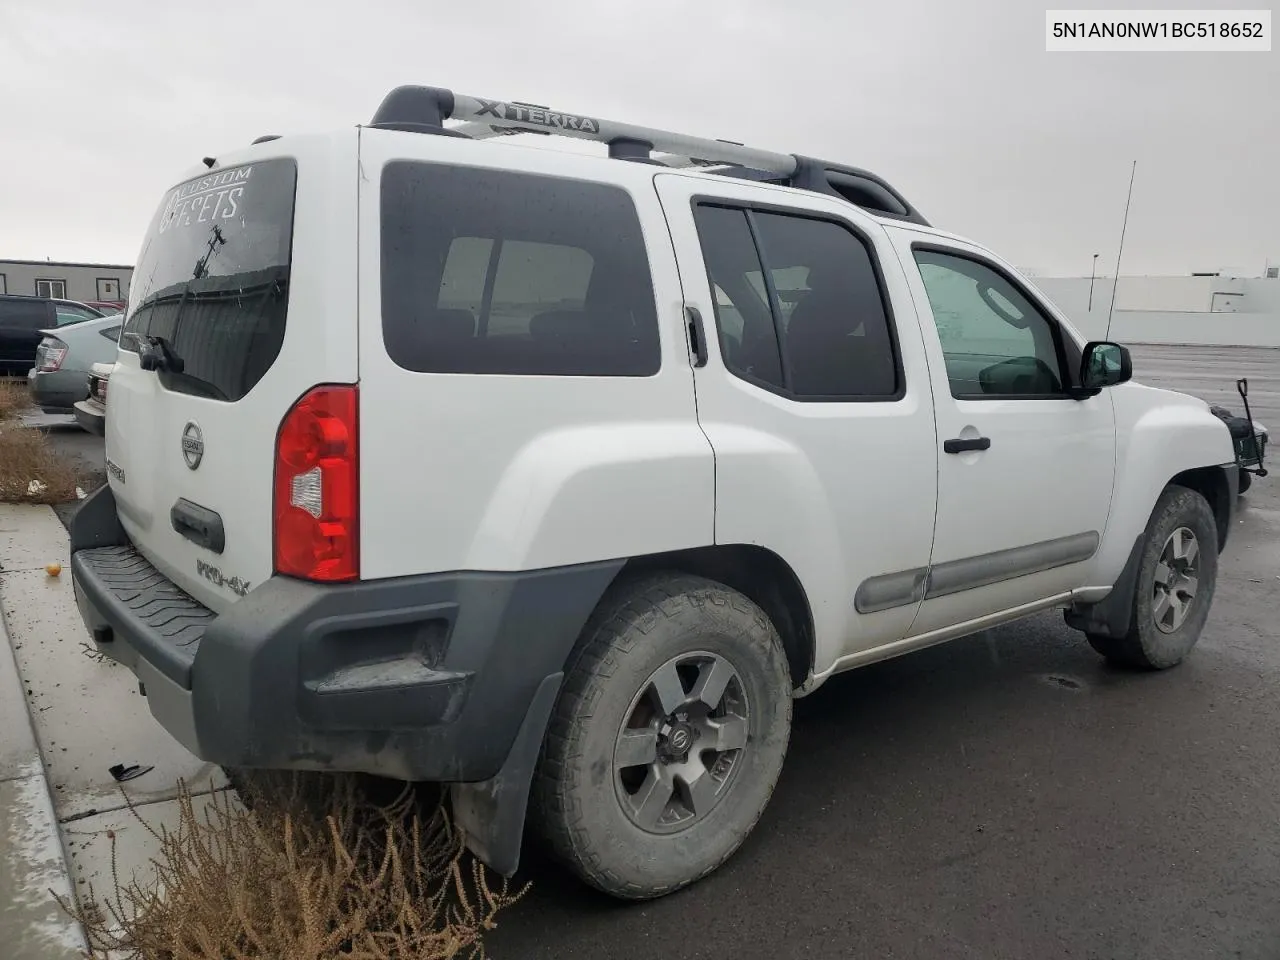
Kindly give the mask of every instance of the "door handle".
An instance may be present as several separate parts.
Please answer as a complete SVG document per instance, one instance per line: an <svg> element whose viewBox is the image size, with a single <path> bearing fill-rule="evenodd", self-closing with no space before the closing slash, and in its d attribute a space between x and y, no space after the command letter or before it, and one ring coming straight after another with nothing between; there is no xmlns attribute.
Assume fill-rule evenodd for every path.
<svg viewBox="0 0 1280 960"><path fill-rule="evenodd" d="M225 547L225 533L222 519L217 513L181 497L171 508L171 524L174 530L186 539L215 553L221 554Z"/></svg>
<svg viewBox="0 0 1280 960"><path fill-rule="evenodd" d="M980 451L989 449L992 441L987 437L977 437L964 439L951 439L944 441L943 448L946 454L956 454L969 451Z"/></svg>
<svg viewBox="0 0 1280 960"><path fill-rule="evenodd" d="M708 352L705 329L700 312L696 307L688 306L686 310L686 321L690 345L694 354L694 368L700 368L706 366L708 359Z"/></svg>

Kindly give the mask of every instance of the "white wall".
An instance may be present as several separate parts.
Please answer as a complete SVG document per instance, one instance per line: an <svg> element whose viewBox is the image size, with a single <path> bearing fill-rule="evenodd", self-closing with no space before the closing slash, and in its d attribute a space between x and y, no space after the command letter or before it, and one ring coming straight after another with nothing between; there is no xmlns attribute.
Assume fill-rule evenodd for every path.
<svg viewBox="0 0 1280 960"><path fill-rule="evenodd" d="M1137 311L1116 310L1112 320L1110 339L1123 343L1280 347L1280 314ZM1101 339L1105 334L1106 316L1095 314L1082 323L1072 319L1081 332L1092 338Z"/></svg>
<svg viewBox="0 0 1280 960"><path fill-rule="evenodd" d="M1252 278L1247 278L1237 282L1242 285L1245 297L1251 311L1280 314L1280 279Z"/></svg>
<svg viewBox="0 0 1280 960"><path fill-rule="evenodd" d="M1280 347L1280 280L1251 278L1195 277L1122 278L1118 286L1115 311L1111 321L1110 338L1119 342L1209 345L1238 345ZM1114 279L1097 277L1094 282L1092 310L1089 306L1089 278L1036 278L1031 282L1072 320L1073 324L1087 337L1100 339L1106 336Z"/></svg>

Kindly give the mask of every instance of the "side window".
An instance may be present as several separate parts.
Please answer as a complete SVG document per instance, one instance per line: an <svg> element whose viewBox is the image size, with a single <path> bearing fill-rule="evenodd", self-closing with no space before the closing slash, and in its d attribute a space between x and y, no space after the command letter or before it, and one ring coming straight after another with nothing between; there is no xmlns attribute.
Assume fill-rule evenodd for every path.
<svg viewBox="0 0 1280 960"><path fill-rule="evenodd" d="M84 310L69 306L58 304L55 308L57 323L59 327L89 319L94 318L95 315Z"/></svg>
<svg viewBox="0 0 1280 960"><path fill-rule="evenodd" d="M834 222L772 213L754 213L759 238L776 297L784 340L784 355L793 394L804 397L849 397L888 398L898 393L898 367L886 308L868 246L849 230Z"/></svg>
<svg viewBox="0 0 1280 960"><path fill-rule="evenodd" d="M734 374L775 387L797 399L888 399L899 394L901 377L889 318L870 249L857 235L835 222L803 216L699 204L695 213L703 254L716 296L717 327L726 364Z"/></svg>
<svg viewBox="0 0 1280 960"><path fill-rule="evenodd" d="M990 397L1046 398L1063 395L1065 381L1056 324L1036 308L1011 282L991 267L964 256L922 249L915 253L941 343L953 397L967 399Z"/></svg>
<svg viewBox="0 0 1280 960"><path fill-rule="evenodd" d="M121 329L121 325L114 325L98 331L99 335L113 342L118 342Z"/></svg>
<svg viewBox="0 0 1280 960"><path fill-rule="evenodd" d="M432 373L601 376L651 376L661 367L655 299L646 247L633 201L625 191L609 185L525 174L398 161L385 166L381 183L383 336L390 357L404 369Z"/></svg>
<svg viewBox="0 0 1280 960"><path fill-rule="evenodd" d="M714 294L716 318L722 355L729 370L740 377L779 389L784 387L777 331L763 282L763 270L745 210L700 204L695 209L695 218L705 262Z"/></svg>
<svg viewBox="0 0 1280 960"><path fill-rule="evenodd" d="M32 298L19 297L3 303L3 311L0 315L0 325L19 330L37 330L53 326L50 322L51 311L49 301Z"/></svg>

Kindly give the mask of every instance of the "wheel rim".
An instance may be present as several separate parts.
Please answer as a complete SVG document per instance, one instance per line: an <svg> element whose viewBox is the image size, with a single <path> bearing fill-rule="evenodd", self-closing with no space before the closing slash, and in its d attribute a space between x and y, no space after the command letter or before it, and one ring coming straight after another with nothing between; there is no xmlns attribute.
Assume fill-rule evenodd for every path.
<svg viewBox="0 0 1280 960"><path fill-rule="evenodd" d="M1192 530L1179 526L1167 539L1155 569L1153 588L1153 618L1158 629L1165 633L1172 633L1179 629L1186 620L1192 608L1198 589L1198 564L1199 542Z"/></svg>
<svg viewBox="0 0 1280 960"><path fill-rule="evenodd" d="M727 794L748 750L749 708L745 688L735 668L725 658L708 652L693 652L674 657L655 670L632 700L615 741L614 780L621 808L635 825L651 833L668 834L684 830L706 817Z"/></svg>

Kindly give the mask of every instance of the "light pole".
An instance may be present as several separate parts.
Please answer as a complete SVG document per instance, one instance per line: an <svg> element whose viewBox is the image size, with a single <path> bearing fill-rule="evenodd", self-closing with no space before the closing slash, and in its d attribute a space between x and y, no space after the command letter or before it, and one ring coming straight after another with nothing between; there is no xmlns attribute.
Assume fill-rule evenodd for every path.
<svg viewBox="0 0 1280 960"><path fill-rule="evenodd" d="M1092 308L1092 301L1094 282L1096 275L1096 262L1100 254L1095 253L1092 258L1090 287L1089 294L1088 311L1091 312Z"/></svg>

